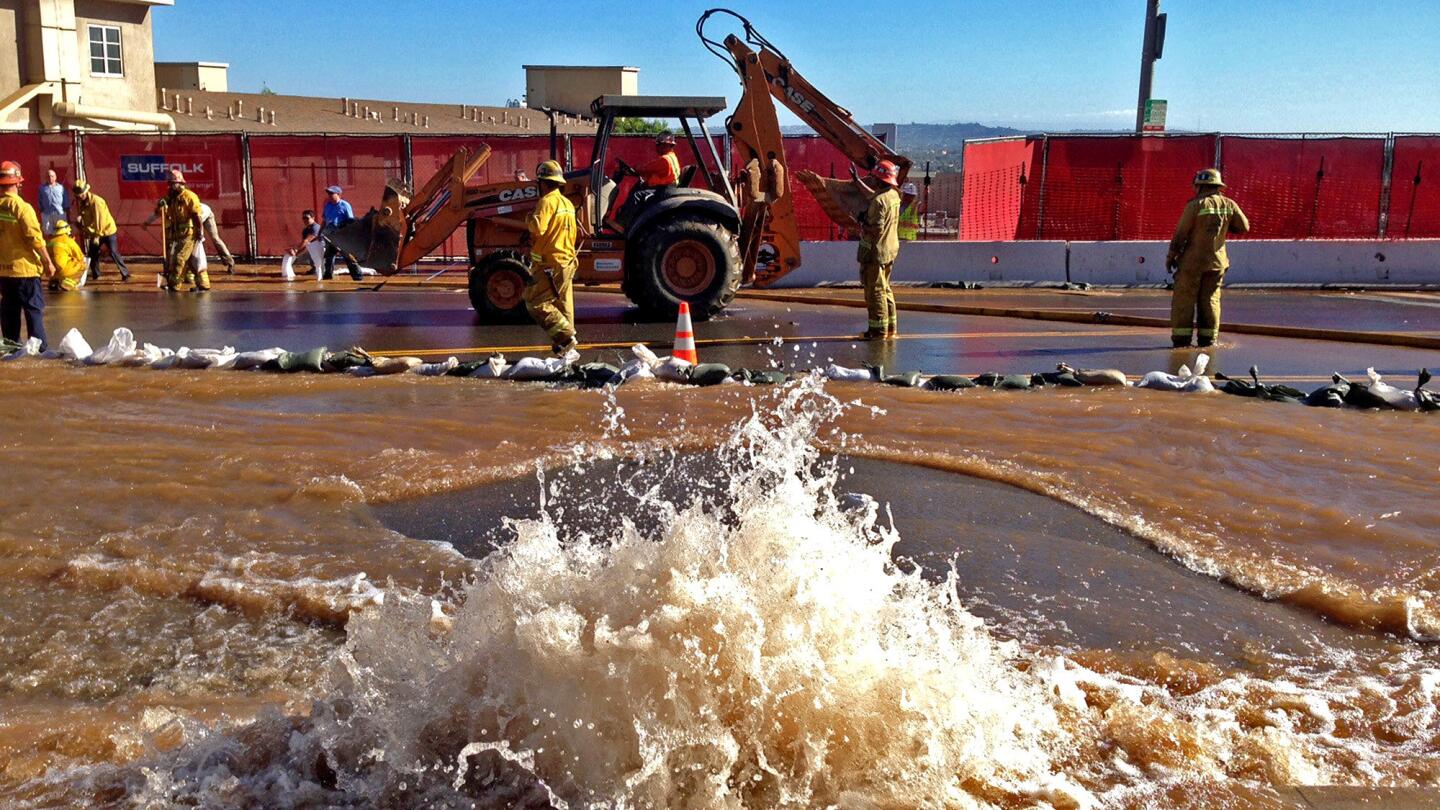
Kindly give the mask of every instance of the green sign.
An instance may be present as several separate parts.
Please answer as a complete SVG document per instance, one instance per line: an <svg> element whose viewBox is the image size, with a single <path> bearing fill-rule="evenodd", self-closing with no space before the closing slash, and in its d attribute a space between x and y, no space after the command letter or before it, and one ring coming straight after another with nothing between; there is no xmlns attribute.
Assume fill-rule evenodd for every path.
<svg viewBox="0 0 1440 810"><path fill-rule="evenodd" d="M1142 130L1146 132L1164 132L1165 128L1168 104L1166 100L1160 99L1147 99L1145 106Z"/></svg>

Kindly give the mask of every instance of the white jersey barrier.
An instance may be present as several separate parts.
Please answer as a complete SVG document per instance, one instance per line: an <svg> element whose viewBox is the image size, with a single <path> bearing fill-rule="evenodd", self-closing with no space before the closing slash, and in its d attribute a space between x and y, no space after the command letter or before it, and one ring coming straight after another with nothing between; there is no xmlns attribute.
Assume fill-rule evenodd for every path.
<svg viewBox="0 0 1440 810"><path fill-rule="evenodd" d="M1158 285L1166 282L1165 260L1167 241L1103 242L1024 241L1020 242L903 242L892 280L897 282L1011 284L1076 282L1098 285ZM1240 240L1228 244L1232 268L1226 283L1283 285L1416 286L1440 285L1440 240ZM802 247L803 267L783 278L775 287L804 287L858 281L855 242L806 242Z"/></svg>

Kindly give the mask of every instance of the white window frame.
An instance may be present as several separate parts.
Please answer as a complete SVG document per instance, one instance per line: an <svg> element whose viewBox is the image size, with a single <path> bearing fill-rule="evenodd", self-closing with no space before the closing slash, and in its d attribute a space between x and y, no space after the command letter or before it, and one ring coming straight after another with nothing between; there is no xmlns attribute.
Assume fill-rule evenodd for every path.
<svg viewBox="0 0 1440 810"><path fill-rule="evenodd" d="M117 26L94 24L87 24L87 33L88 48L87 55L91 65L90 75L100 77L124 77L122 36L121 28ZM93 51L98 44L103 54L97 57ZM98 59L105 70L96 71L96 60ZM111 62L117 66L116 70L110 71ZM113 42L107 35L113 33Z"/></svg>

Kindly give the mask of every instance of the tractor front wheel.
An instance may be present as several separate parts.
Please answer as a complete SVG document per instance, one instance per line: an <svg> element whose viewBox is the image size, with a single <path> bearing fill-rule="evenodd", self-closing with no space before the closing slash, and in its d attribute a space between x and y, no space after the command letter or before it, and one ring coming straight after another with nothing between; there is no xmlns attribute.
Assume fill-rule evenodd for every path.
<svg viewBox="0 0 1440 810"><path fill-rule="evenodd" d="M526 321L529 317L524 305L523 292L529 280L529 271L519 258L511 254L497 253L487 257L472 267L469 275L468 290L470 301L481 322L488 323L513 323Z"/></svg>
<svg viewBox="0 0 1440 810"><path fill-rule="evenodd" d="M643 235L633 254L632 265L627 268L626 290L633 302L649 315L674 318L682 301L688 302L694 319L704 320L722 312L733 300L740 284L741 266L736 238L731 232L712 220L675 218L656 225Z"/></svg>

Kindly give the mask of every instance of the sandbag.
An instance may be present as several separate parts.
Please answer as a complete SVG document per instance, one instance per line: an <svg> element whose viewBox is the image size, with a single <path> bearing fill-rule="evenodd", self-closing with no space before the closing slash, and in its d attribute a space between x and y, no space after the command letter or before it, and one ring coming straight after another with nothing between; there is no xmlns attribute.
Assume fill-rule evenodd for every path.
<svg viewBox="0 0 1440 810"><path fill-rule="evenodd" d="M182 368L199 370L204 369L225 369L233 367L236 357L233 347L225 347L221 349L202 348L196 349L183 348L177 352L178 359L177 366Z"/></svg>
<svg viewBox="0 0 1440 810"><path fill-rule="evenodd" d="M570 367L565 374L566 381L573 382L588 388L597 388L610 384L620 372L620 368L608 363L598 362L591 362Z"/></svg>
<svg viewBox="0 0 1440 810"><path fill-rule="evenodd" d="M289 281L295 280L296 276L293 266L297 256L288 253L282 257L281 266L281 274L282 280Z"/></svg>
<svg viewBox="0 0 1440 810"><path fill-rule="evenodd" d="M355 347L346 350L326 353L321 366L326 373L345 372L352 368L371 365L372 357L362 349Z"/></svg>
<svg viewBox="0 0 1440 810"><path fill-rule="evenodd" d="M1057 367L1057 371L1070 374L1083 384L1089 386L1125 386L1129 385L1128 377L1122 372L1114 369L1076 369L1064 363L1059 363Z"/></svg>
<svg viewBox="0 0 1440 810"><path fill-rule="evenodd" d="M1084 385L1073 373L1061 370L1053 372L1044 372L1032 375L1031 383L1036 386L1049 385L1063 387L1083 387Z"/></svg>
<svg viewBox="0 0 1440 810"><path fill-rule="evenodd" d="M731 370L728 365L717 363L702 363L690 368L688 382L693 385L702 386L710 386L724 383L730 378Z"/></svg>
<svg viewBox="0 0 1440 810"><path fill-rule="evenodd" d="M421 376L443 376L459 364L458 358L451 356L444 361L436 363L423 363L411 369L410 372Z"/></svg>
<svg viewBox="0 0 1440 810"><path fill-rule="evenodd" d="M946 391L951 391L977 387L976 383L970 379L959 375L937 375L927 379L923 387L929 390Z"/></svg>
<svg viewBox="0 0 1440 810"><path fill-rule="evenodd" d="M562 358L549 358L523 357L503 372L502 378L519 381L551 381L557 379L564 370L565 364Z"/></svg>
<svg viewBox="0 0 1440 810"><path fill-rule="evenodd" d="M689 383L691 379L692 367L688 361L673 357L664 357L651 367L656 378L664 381L680 383Z"/></svg>
<svg viewBox="0 0 1440 810"><path fill-rule="evenodd" d="M486 360L473 360L459 363L453 368L447 372L447 376L462 377L470 376L474 372L482 366L486 364Z"/></svg>
<svg viewBox="0 0 1440 810"><path fill-rule="evenodd" d="M280 355L274 362L275 370L287 373L303 372L324 373L324 362L327 355L327 347L320 346L304 352L295 352L287 351Z"/></svg>
<svg viewBox="0 0 1440 810"><path fill-rule="evenodd" d="M995 385L996 388L1004 390L1030 390L1033 386L1033 382L1030 374L1011 374L1003 376Z"/></svg>
<svg viewBox="0 0 1440 810"><path fill-rule="evenodd" d="M115 329L107 345L91 353L83 361L89 365L106 365L119 362L134 353L136 349L136 341L131 330L123 326Z"/></svg>
<svg viewBox="0 0 1440 810"><path fill-rule="evenodd" d="M17 348L5 355L4 359L8 361L31 357L35 357L40 356L42 343L38 337L29 337L24 344L18 344L20 348Z"/></svg>
<svg viewBox="0 0 1440 810"><path fill-rule="evenodd" d="M249 370L259 368L268 363L276 360L286 351L282 348L276 347L267 349L238 353L231 367L237 370Z"/></svg>
<svg viewBox="0 0 1440 810"><path fill-rule="evenodd" d="M995 387L1004 377L996 372L985 372L971 379L977 387Z"/></svg>
<svg viewBox="0 0 1440 810"><path fill-rule="evenodd" d="M655 376L650 364L637 357L628 362L620 368L614 381L615 385L622 385L641 380L654 380Z"/></svg>
<svg viewBox="0 0 1440 810"><path fill-rule="evenodd" d="M743 368L735 371L733 376L738 382L755 385L776 385L785 383L789 378L785 372L775 369L751 369Z"/></svg>
<svg viewBox="0 0 1440 810"><path fill-rule="evenodd" d="M7 355L23 349L25 344L2 337L0 337L0 354Z"/></svg>
<svg viewBox="0 0 1440 810"><path fill-rule="evenodd" d="M1344 406L1350 387L1349 382L1334 382L1313 391L1304 398L1303 404L1313 407L1320 407L1339 408Z"/></svg>
<svg viewBox="0 0 1440 810"><path fill-rule="evenodd" d="M58 346L58 354L61 359L84 361L94 352L78 329L72 328L64 336Z"/></svg>
<svg viewBox="0 0 1440 810"><path fill-rule="evenodd" d="M150 343L145 343L141 347L118 363L121 367L135 367L148 366L164 358L168 349L163 349Z"/></svg>
<svg viewBox="0 0 1440 810"><path fill-rule="evenodd" d="M509 366L503 354L493 353L480 365L468 375L473 377L497 379L503 377Z"/></svg>
<svg viewBox="0 0 1440 810"><path fill-rule="evenodd" d="M827 379L836 381L859 382L869 382L875 380L870 369L857 369L844 367L831 363L824 372Z"/></svg>
<svg viewBox="0 0 1440 810"><path fill-rule="evenodd" d="M885 376L882 381L886 385L911 388L916 387L920 381L920 375L918 371L909 371Z"/></svg>
<svg viewBox="0 0 1440 810"><path fill-rule="evenodd" d="M404 373L417 366L421 365L423 362L420 358L412 356L373 358L370 366L353 368L350 373L354 373L363 369L371 369L373 375L386 375Z"/></svg>

